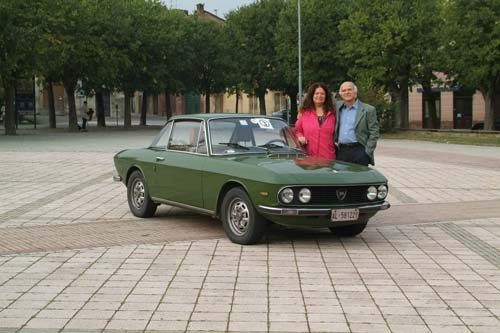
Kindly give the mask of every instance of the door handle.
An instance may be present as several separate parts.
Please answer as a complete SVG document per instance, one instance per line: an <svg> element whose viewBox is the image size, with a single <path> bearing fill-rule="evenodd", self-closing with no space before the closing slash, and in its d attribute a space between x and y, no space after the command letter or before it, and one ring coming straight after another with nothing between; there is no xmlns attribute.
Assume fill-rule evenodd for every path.
<svg viewBox="0 0 500 333"><path fill-rule="evenodd" d="M164 161L165 159L166 158L162 157L157 156L156 159L156 161Z"/></svg>

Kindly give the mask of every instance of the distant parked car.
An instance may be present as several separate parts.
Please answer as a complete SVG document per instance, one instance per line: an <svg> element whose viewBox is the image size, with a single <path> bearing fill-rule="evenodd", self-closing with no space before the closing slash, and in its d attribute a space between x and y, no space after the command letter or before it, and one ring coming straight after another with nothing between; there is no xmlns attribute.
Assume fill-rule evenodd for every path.
<svg viewBox="0 0 500 333"><path fill-rule="evenodd" d="M290 115L290 110L286 109L282 110L281 110L273 112L272 115L274 117L279 117L287 121L289 119Z"/></svg>
<svg viewBox="0 0 500 333"><path fill-rule="evenodd" d="M484 122L479 122L472 126L471 130L483 130L484 128ZM497 131L500 131L500 118L496 118L498 119L495 119L493 129Z"/></svg>
<svg viewBox="0 0 500 333"><path fill-rule="evenodd" d="M228 238L235 243L251 244L259 241L264 234L267 221L291 226L328 227L335 234L341 236L356 236L364 230L370 218L379 211L389 208L390 204L385 200L388 192L387 179L376 170L365 166L307 156L302 150L293 131L283 120L271 117L224 113L219 114L179 115L171 118L148 148L123 150L113 157L118 174L113 179L123 182L127 189L129 208L134 215L143 218L153 216L159 204L176 206L220 218Z"/></svg>

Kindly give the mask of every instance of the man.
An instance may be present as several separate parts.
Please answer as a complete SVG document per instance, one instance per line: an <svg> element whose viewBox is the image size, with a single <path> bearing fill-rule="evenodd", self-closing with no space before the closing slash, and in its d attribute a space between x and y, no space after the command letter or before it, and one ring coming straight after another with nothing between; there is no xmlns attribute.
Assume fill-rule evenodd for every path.
<svg viewBox="0 0 500 333"><path fill-rule="evenodd" d="M363 103L357 99L357 86L352 82L347 81L340 86L339 93L343 102L337 102L337 121L335 133L335 141L337 145L337 160L339 160L368 166L370 164L374 165L374 153L379 135L379 128L376 111L373 106Z"/></svg>
<svg viewBox="0 0 500 333"><path fill-rule="evenodd" d="M84 101L82 107L80 111L80 115L82 120L82 125L80 128L81 131L87 131L86 126L88 118L88 114L87 101Z"/></svg>

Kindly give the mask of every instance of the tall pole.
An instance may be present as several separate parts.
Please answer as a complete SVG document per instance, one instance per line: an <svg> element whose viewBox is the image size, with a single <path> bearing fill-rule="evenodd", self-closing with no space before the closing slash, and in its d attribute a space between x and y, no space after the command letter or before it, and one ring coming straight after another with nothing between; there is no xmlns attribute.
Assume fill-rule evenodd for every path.
<svg viewBox="0 0 500 333"><path fill-rule="evenodd" d="M301 58L301 5L300 0L298 0L298 95L299 93L298 100L298 104L300 107L302 96L302 79Z"/></svg>

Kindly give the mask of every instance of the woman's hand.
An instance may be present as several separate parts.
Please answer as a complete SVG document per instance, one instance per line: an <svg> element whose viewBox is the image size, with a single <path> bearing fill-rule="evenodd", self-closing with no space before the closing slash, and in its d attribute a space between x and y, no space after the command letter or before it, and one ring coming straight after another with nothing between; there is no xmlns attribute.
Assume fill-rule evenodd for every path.
<svg viewBox="0 0 500 333"><path fill-rule="evenodd" d="M298 140L301 145L305 145L307 144L307 140L304 136L300 136L299 135Z"/></svg>

